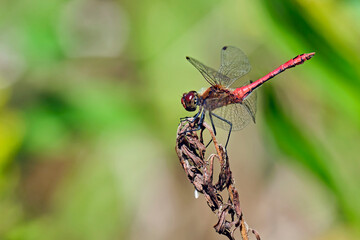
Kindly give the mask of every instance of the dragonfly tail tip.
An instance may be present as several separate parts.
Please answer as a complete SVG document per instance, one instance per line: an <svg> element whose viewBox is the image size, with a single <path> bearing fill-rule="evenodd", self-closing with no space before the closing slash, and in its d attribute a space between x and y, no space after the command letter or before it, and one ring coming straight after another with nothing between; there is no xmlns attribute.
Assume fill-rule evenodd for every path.
<svg viewBox="0 0 360 240"><path fill-rule="evenodd" d="M315 52L312 52L307 54L307 59L311 59L315 54Z"/></svg>

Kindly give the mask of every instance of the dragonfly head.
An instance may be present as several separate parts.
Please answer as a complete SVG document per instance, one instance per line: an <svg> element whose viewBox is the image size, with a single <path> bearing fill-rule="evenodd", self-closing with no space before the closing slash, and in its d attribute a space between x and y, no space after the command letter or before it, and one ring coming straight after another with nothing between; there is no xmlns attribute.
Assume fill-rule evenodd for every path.
<svg viewBox="0 0 360 240"><path fill-rule="evenodd" d="M195 91L191 91L187 93L184 93L182 99L181 97L181 102L184 108L188 111L195 111L197 107L198 103L198 93Z"/></svg>

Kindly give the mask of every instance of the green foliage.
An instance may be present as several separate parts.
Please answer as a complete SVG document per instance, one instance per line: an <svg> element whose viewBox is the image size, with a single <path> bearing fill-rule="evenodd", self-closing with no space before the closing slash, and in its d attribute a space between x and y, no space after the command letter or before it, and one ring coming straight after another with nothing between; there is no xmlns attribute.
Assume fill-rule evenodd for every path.
<svg viewBox="0 0 360 240"><path fill-rule="evenodd" d="M345 24L352 20L347 18L351 11L358 12L359 6L354 5L355 9L347 9L339 2L310 5L289 1L263 1L279 29L285 34L290 34L308 49L316 51L316 58L319 63L317 69L313 69L314 76L308 75L307 79L312 78L306 83L319 92L314 94L323 94L320 104L322 108L330 112L324 114L323 125L316 126L327 133L326 139L319 139L317 131L311 131L301 124L301 119L292 119L285 109L280 108L280 103L272 92L268 91L264 100L265 106L265 116L268 123L267 127L279 148L295 160L309 169L327 185L337 199L341 214L357 229L360 225L360 207L358 203L360 199L360 188L358 174L352 170L359 166L356 146L359 142L359 137L354 137L352 133L360 130L360 99L358 95L360 83L360 73L357 67L360 63L358 42L354 40L360 33L359 28L350 25L340 30L336 22L340 20ZM319 29L319 26L326 26L326 29ZM310 108L309 113L314 110ZM342 34L338 34L339 30Z"/></svg>

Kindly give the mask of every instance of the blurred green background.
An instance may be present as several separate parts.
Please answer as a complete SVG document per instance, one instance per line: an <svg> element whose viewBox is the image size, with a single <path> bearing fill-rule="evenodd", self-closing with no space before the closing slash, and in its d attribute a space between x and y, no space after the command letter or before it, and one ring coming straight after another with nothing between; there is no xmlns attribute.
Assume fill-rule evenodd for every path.
<svg viewBox="0 0 360 240"><path fill-rule="evenodd" d="M217 221L202 197L195 200L193 190L179 164L174 149L177 125L180 117L189 116L179 103L182 93L208 86L196 69L184 59L189 55L215 68L219 65L219 55L222 45L239 46L249 57L253 70L245 77L255 80L296 55L313 51L317 54L309 61L278 76L259 90L257 124L232 134L229 147L231 166L247 223L258 231L264 239L360 239L360 96L360 2L355 0L291 0L217 1L211 0L183 1L145 0L141 1L89 0L25 0L19 1L1 0L0 17L0 239L194 239L220 239L212 227ZM219 140L224 142L227 134L220 131Z"/></svg>

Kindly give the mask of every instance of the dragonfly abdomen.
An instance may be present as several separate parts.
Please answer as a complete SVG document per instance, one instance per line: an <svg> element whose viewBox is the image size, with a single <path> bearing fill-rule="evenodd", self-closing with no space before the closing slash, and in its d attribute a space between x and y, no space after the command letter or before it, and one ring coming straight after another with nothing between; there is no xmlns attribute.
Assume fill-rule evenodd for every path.
<svg viewBox="0 0 360 240"><path fill-rule="evenodd" d="M242 87L235 90L236 94L239 98L244 98L254 90L260 86L264 83L287 69L294 67L300 64L301 64L307 60L311 59L314 54L316 53L312 52L314 53L302 54L297 56L283 64L263 77L259 79L254 82Z"/></svg>

